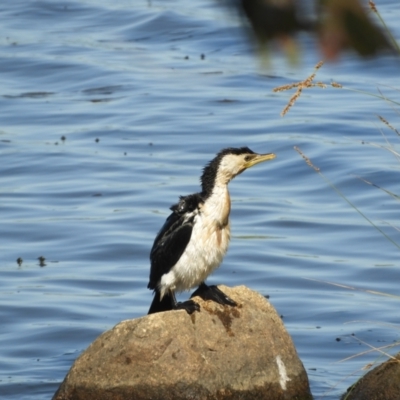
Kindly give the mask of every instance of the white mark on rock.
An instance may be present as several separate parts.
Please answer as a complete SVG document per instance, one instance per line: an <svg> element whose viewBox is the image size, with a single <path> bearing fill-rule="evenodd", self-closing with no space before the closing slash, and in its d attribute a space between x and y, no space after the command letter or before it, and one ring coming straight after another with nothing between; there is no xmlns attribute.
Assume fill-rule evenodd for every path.
<svg viewBox="0 0 400 400"><path fill-rule="evenodd" d="M290 381L291 380L287 375L286 368L279 354L276 358L276 361L278 368L280 378L279 382L283 390L286 390L286 382Z"/></svg>

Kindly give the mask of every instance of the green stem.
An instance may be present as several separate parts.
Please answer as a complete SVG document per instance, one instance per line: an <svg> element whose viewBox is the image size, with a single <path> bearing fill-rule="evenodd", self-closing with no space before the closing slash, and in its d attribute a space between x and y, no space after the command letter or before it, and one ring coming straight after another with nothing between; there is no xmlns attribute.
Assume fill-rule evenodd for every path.
<svg viewBox="0 0 400 400"><path fill-rule="evenodd" d="M400 245L398 244L393 240L375 224L349 200L347 199L345 195L342 194L339 189L336 188L334 184L319 171L317 171L320 176L327 182L329 186L353 208L367 221L376 229L388 240L398 248L400 249Z"/></svg>
<svg viewBox="0 0 400 400"><path fill-rule="evenodd" d="M392 34L381 15L377 10L376 13L380 21L384 27L394 46L394 47L399 54L400 56L400 49L399 45Z"/></svg>
<svg viewBox="0 0 400 400"><path fill-rule="evenodd" d="M361 90L350 88L343 86L340 88L343 89L350 91L367 95L378 98L383 100L388 101L392 103L400 106L400 102L395 101L391 99L389 99L381 95L376 94L369 92L368 92Z"/></svg>

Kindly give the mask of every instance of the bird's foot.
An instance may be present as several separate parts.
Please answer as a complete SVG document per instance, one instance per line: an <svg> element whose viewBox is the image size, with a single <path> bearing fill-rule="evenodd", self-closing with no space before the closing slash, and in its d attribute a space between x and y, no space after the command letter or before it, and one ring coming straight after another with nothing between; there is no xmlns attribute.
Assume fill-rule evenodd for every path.
<svg viewBox="0 0 400 400"><path fill-rule="evenodd" d="M200 311L200 307L198 303L197 303L192 300L190 300L183 302L179 302L175 304L174 308L175 310L179 310L184 309L189 314L191 314L196 311Z"/></svg>
<svg viewBox="0 0 400 400"><path fill-rule="evenodd" d="M215 285L209 286L202 282L198 288L191 296L191 298L198 296L204 300L210 300L222 305L237 306L237 303L225 294Z"/></svg>

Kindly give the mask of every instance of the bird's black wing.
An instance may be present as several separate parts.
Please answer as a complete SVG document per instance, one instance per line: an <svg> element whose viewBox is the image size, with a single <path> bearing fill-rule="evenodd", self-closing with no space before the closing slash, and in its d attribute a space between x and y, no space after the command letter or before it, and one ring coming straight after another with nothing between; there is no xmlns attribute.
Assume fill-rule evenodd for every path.
<svg viewBox="0 0 400 400"><path fill-rule="evenodd" d="M164 274L168 273L171 268L178 262L191 238L193 223L196 213L197 206L201 200L200 196L196 194L180 198L180 202L171 207L172 213L168 218L155 239L150 255L151 264L150 277L148 289L156 289L156 285Z"/></svg>

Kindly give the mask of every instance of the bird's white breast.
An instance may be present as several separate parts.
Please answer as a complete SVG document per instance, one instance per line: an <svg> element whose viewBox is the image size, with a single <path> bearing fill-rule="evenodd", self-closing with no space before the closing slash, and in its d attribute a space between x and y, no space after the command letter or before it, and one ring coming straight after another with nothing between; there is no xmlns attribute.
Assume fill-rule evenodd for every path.
<svg viewBox="0 0 400 400"><path fill-rule="evenodd" d="M207 276L213 272L220 264L227 251L230 239L230 226L229 222L230 204L229 194L226 185L225 188L216 189L200 208L194 220L191 238L184 252L179 260L171 270L161 278L160 285L161 296L163 296L166 290L179 291L189 290L206 280Z"/></svg>

